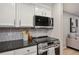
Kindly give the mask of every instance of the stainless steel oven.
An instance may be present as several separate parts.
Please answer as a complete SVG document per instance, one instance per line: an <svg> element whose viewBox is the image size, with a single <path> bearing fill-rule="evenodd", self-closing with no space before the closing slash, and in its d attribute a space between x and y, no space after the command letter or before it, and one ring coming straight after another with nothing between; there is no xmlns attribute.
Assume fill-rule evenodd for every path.
<svg viewBox="0 0 79 59"><path fill-rule="evenodd" d="M36 37L32 39L37 43L37 54L40 55L59 55L60 51L58 50L60 50L60 46L59 41L60 40L56 39L46 36L38 36L40 37Z"/></svg>
<svg viewBox="0 0 79 59"><path fill-rule="evenodd" d="M39 44L38 45L38 55L48 55L48 48L45 47L48 47L47 43L41 43Z"/></svg>
<svg viewBox="0 0 79 59"><path fill-rule="evenodd" d="M42 43L38 44L38 55L59 55L60 54L59 49L60 51L59 44L54 44L48 45L48 43Z"/></svg>
<svg viewBox="0 0 79 59"><path fill-rule="evenodd" d="M34 18L34 24L35 28L53 28L53 18L43 16L39 16L35 15Z"/></svg>

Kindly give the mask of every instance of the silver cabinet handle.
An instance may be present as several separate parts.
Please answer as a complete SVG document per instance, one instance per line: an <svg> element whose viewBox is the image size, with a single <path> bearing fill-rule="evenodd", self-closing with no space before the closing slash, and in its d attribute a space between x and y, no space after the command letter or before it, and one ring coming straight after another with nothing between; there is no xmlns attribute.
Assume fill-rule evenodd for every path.
<svg viewBox="0 0 79 59"><path fill-rule="evenodd" d="M45 15L46 17L46 13L45 11Z"/></svg>
<svg viewBox="0 0 79 59"><path fill-rule="evenodd" d="M19 26L21 26L21 18L19 21Z"/></svg>
<svg viewBox="0 0 79 59"><path fill-rule="evenodd" d="M16 20L14 18L14 27L16 24Z"/></svg>
<svg viewBox="0 0 79 59"><path fill-rule="evenodd" d="M43 17L43 13L42 11L42 15Z"/></svg>

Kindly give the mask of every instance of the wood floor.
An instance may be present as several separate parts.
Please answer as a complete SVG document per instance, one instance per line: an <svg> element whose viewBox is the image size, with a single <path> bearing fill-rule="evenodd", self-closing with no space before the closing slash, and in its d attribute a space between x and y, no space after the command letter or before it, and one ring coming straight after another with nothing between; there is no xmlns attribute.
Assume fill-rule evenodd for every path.
<svg viewBox="0 0 79 59"><path fill-rule="evenodd" d="M79 51L74 50L69 48L65 48L64 51L64 55L79 55Z"/></svg>

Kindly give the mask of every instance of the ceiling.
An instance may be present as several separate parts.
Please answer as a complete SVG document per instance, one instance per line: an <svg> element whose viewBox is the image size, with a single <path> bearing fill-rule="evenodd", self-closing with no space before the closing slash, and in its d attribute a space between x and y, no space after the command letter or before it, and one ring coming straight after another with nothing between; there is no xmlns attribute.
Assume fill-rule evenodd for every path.
<svg viewBox="0 0 79 59"><path fill-rule="evenodd" d="M65 11L73 14L79 16L79 3L64 3L64 7L63 5L64 11Z"/></svg>

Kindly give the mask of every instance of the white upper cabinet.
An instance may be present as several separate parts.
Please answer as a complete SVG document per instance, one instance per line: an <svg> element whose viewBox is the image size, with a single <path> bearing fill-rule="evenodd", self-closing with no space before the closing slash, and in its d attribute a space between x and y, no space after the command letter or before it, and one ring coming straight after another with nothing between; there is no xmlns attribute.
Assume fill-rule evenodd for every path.
<svg viewBox="0 0 79 59"><path fill-rule="evenodd" d="M47 6L40 4L42 5L38 4L35 4L35 15L44 16L51 17L51 8Z"/></svg>
<svg viewBox="0 0 79 59"><path fill-rule="evenodd" d="M15 24L15 4L13 3L0 3L0 27L9 26L14 26Z"/></svg>
<svg viewBox="0 0 79 59"><path fill-rule="evenodd" d="M35 5L35 15L43 16L43 7Z"/></svg>
<svg viewBox="0 0 79 59"><path fill-rule="evenodd" d="M45 16L50 17L51 17L51 9L45 9Z"/></svg>
<svg viewBox="0 0 79 59"><path fill-rule="evenodd" d="M44 16L51 17L51 8L47 6L40 4L24 3L1 3L0 6L0 27L6 27L10 26L10 27L14 26L19 27L34 27L33 23L34 15Z"/></svg>
<svg viewBox="0 0 79 59"><path fill-rule="evenodd" d="M17 19L19 23L19 26L22 27L33 27L33 22L34 10L34 5L32 4L20 3L21 4L17 4Z"/></svg>

